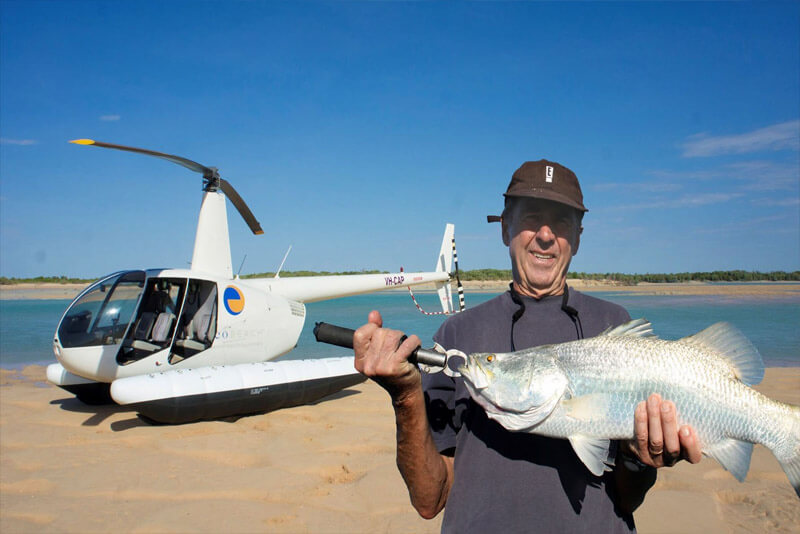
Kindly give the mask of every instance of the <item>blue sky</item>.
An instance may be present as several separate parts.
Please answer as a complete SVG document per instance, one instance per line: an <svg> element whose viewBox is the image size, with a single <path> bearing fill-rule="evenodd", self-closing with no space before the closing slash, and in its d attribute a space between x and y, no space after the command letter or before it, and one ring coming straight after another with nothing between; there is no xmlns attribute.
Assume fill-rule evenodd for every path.
<svg viewBox="0 0 800 534"><path fill-rule="evenodd" d="M712 3L192 2L48 2L0 1L0 275L9 276L63 275L93 277L124 268L188 265L201 195L199 175L158 159L70 144L66 140L85 137L177 154L218 168L248 202L266 232L253 237L230 205L228 210L234 270L247 255L243 273L274 270L291 244L288 270L432 269L446 221L455 223L461 268L509 268L498 225L487 225L484 216L501 212L502 194L514 170L524 161L548 158L572 168L581 180L588 209L581 248L570 269L591 272L670 272L724 269L795 270L800 268L800 10L798 2Z"/></svg>

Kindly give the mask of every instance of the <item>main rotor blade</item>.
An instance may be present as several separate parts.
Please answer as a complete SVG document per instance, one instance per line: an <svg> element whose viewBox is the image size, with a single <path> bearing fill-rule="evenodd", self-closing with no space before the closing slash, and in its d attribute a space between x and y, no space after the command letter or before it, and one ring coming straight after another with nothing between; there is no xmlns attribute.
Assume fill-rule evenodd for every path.
<svg viewBox="0 0 800 534"><path fill-rule="evenodd" d="M220 188L227 197L236 208L243 218L253 233L257 235L263 234L263 231L259 223L255 218L253 214L244 201L229 182L221 178L220 177L219 182Z"/></svg>
<svg viewBox="0 0 800 534"><path fill-rule="evenodd" d="M188 159L173 155L163 153L146 149L106 143L89 139L76 139L68 142L81 145L89 145L126 151L148 155L158 157L185 167L190 170L197 172L206 176L212 176L215 172L210 168Z"/></svg>

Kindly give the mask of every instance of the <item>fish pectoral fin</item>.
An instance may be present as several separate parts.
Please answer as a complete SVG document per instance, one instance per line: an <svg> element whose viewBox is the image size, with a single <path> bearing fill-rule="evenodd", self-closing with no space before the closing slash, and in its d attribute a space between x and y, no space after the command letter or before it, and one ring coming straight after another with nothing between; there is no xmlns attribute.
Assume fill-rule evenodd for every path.
<svg viewBox="0 0 800 534"><path fill-rule="evenodd" d="M608 413L608 403L609 399L607 395L596 393L592 393L562 400L561 404L565 411L566 416L585 422L601 419Z"/></svg>
<svg viewBox="0 0 800 534"><path fill-rule="evenodd" d="M752 443L731 439L726 439L702 450L704 454L716 460L740 482L744 481L749 469L753 447Z"/></svg>
<svg viewBox="0 0 800 534"><path fill-rule="evenodd" d="M612 470L607 464L609 457L610 439L595 438L578 434L568 438L576 454L590 472L596 476L601 476L606 471Z"/></svg>

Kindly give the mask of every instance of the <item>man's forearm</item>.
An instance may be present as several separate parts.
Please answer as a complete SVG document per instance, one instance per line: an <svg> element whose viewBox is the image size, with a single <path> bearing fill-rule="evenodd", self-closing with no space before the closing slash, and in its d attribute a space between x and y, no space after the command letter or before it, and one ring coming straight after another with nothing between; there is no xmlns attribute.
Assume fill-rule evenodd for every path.
<svg viewBox="0 0 800 534"><path fill-rule="evenodd" d="M441 456L436 447L429 428L422 389L417 389L408 395L393 401L397 430L397 466L407 486L412 504L421 516L427 519L435 517L444 507L452 482L452 460Z"/></svg>

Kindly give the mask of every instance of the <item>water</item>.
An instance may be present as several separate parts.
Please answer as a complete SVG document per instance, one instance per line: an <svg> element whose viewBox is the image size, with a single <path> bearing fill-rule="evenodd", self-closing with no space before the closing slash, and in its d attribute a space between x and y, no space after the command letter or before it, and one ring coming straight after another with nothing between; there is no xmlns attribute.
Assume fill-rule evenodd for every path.
<svg viewBox="0 0 800 534"><path fill-rule="evenodd" d="M694 333L718 321L727 321L738 327L760 351L767 366L800 366L800 298L783 298L708 296L653 296L609 292L592 294L624 306L634 318L645 317L652 322L656 334L665 339L677 339ZM287 358L308 358L347 355L349 350L315 342L312 332L314 322L321 321L354 328L364 323L370 310L377 309L382 312L385 325L419 335L426 347L432 345L431 337L445 317L440 316L425 316L417 312L407 292L393 292L359 296L308 304L306 326L295 350ZM19 300L15 301L0 301L0 368L17 368L30 364L47 364L55 361L52 352L52 338L57 324L69 300ZM439 301L434 294L419 294L418 299L423 307L435 312ZM467 305L472 306L496 296L491 294L467 294Z"/></svg>

